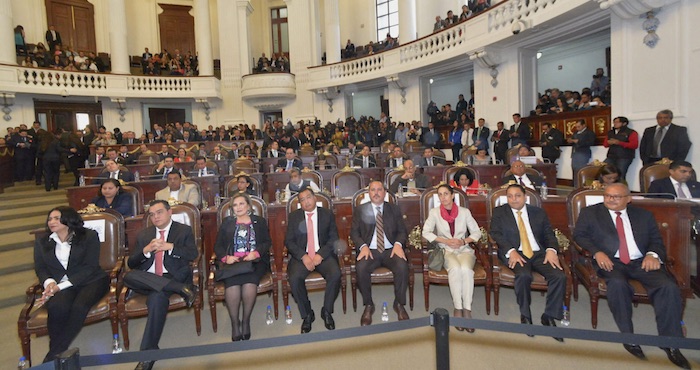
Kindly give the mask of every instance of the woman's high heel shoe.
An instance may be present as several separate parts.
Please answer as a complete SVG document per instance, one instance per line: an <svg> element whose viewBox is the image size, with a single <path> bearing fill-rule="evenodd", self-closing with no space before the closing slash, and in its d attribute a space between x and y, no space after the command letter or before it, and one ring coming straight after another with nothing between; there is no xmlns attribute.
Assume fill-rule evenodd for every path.
<svg viewBox="0 0 700 370"><path fill-rule="evenodd" d="M471 310L463 309L463 317L471 319L472 318L471 314ZM466 328L466 331L470 333L474 333L476 329L472 328Z"/></svg>
<svg viewBox="0 0 700 370"><path fill-rule="evenodd" d="M458 317L459 318L463 317L462 310L460 309L454 309L453 314L454 317ZM464 331L466 329L462 327L455 327L456 330L460 331Z"/></svg>

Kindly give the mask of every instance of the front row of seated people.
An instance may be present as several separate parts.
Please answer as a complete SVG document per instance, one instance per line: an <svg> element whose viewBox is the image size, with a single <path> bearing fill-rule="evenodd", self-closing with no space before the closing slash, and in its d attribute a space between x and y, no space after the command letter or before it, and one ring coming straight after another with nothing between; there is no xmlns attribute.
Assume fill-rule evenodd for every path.
<svg viewBox="0 0 700 370"><path fill-rule="evenodd" d="M681 337L682 301L678 286L665 269L667 253L653 215L646 210L629 205L631 197L625 184L614 183L605 187L603 203L582 209L573 237L580 246L593 254L598 273L608 286L608 303L621 333L632 333L632 289L627 279L639 280L646 289L655 309L659 335ZM79 215L69 207L56 207L47 215L48 238L36 240L34 269L45 290L41 299L48 309L50 346L45 363L67 349L80 330L89 309L107 292L108 278L99 266L99 239L94 231L84 229ZM542 274L549 285L541 324L552 327L561 317L567 279L558 258L559 248L547 214L540 208L526 204L525 187L513 183L506 189L507 203L494 209L489 233L498 245L498 257L515 272L515 292L522 324L532 324L530 285L533 271ZM153 225L141 231L127 265L132 270L124 276L124 284L135 292L147 295L148 317L140 350L157 349L167 313L169 295L180 294L190 306L195 298L189 264L198 255L191 227L172 220L169 202L154 199L147 212ZM327 281L320 316L327 330L334 330L333 310L342 277L338 262L338 230L331 210L317 206L315 191L308 187L299 191L300 208L289 214L285 241L290 257L288 271L291 288L302 318L301 333L310 332L316 317L307 295L305 278L315 270ZM385 201L386 189L380 181L372 181L369 186L370 201L354 209L351 238L356 248L358 283L365 307L359 325L371 325L375 307L371 292L370 274L376 267L385 266L394 273L394 309L399 320L409 319L405 308L409 269L406 254L407 233L399 207ZM232 199L233 215L224 220L219 230L215 247L216 258L224 265L252 261L253 272L225 279L225 299L232 321L232 341L251 339L250 315L254 307L259 280L269 269L270 234L266 219L252 215L250 196L239 192ZM438 187L439 206L431 210L423 228L423 237L445 251L445 264L456 317L471 317L474 278L475 252L471 244L481 237L478 225L467 208L455 205L452 186L444 184ZM677 348L663 348L672 362L680 367L691 368ZM636 357L645 358L641 347L630 342L623 347ZM143 362L136 369L151 369L154 362Z"/></svg>

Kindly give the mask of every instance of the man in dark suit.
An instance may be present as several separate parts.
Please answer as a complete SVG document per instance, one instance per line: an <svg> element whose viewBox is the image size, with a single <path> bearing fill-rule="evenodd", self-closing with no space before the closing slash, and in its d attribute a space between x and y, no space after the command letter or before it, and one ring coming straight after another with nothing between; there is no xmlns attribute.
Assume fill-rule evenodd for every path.
<svg viewBox="0 0 700 370"><path fill-rule="evenodd" d="M210 159L214 161L224 161L228 159L227 155L222 152L221 147L217 145L213 149L209 156Z"/></svg>
<svg viewBox="0 0 700 370"><path fill-rule="evenodd" d="M685 160L692 144L688 135L687 128L683 126L679 126L672 123L673 117L673 112L669 110L662 110L656 115L657 125L645 129L639 147L640 151L640 155L644 165L653 163L663 158L668 158L673 161L678 160Z"/></svg>
<svg viewBox="0 0 700 370"><path fill-rule="evenodd" d="M515 275L515 292L521 315L521 324L532 324L531 311L530 312L532 272L538 272L546 279L548 286L546 306L541 318L542 326L556 326L554 320L561 320L563 300L567 281L558 257L558 244L547 215L543 209L526 204L526 196L525 189L516 183L507 188L507 204L494 208L489 235L497 242L499 258L512 269ZM560 337L555 340L564 341Z"/></svg>
<svg viewBox="0 0 700 370"><path fill-rule="evenodd" d="M587 207L581 210L573 235L575 242L593 255L598 275L604 279L607 285L607 295L608 303L619 330L624 333L633 333L632 312L633 289L627 280L632 279L639 281L647 291L656 314L658 331L660 336L683 337L683 331L681 325L683 311L681 293L675 281L662 266L667 259L666 249L653 214L641 208L627 205L631 202L629 189L624 184L617 183L606 186L604 194L604 203ZM673 363L682 368L690 369L688 362L677 348L662 348ZM635 344L624 344L624 349L640 359L646 358L640 346Z"/></svg>
<svg viewBox="0 0 700 370"><path fill-rule="evenodd" d="M504 124L501 120L497 124L497 130L494 131L491 137L491 141L494 142L494 150L496 158L501 163L506 163L506 155L508 148L508 143L510 140L510 131L504 129Z"/></svg>
<svg viewBox="0 0 700 370"><path fill-rule="evenodd" d="M564 137L562 132L556 128L552 127L552 124L548 123L542 123L543 132L540 138L540 144L542 148L542 157L548 159L550 163L554 163L560 156L561 151L560 147L564 142Z"/></svg>
<svg viewBox="0 0 700 370"><path fill-rule="evenodd" d="M52 55L55 50L55 46L58 45L62 45L61 35L57 30L56 32L54 25L50 25L49 28L46 33L46 37L47 45L49 48L48 52Z"/></svg>
<svg viewBox="0 0 700 370"><path fill-rule="evenodd" d="M579 120L575 126L577 131L566 141L572 145L571 161L574 184L575 188L582 185L577 183L577 174L578 170L584 167L589 163L591 156L591 146L595 145L595 135L592 131L588 129L584 120Z"/></svg>
<svg viewBox="0 0 700 370"><path fill-rule="evenodd" d="M217 171L216 167L208 168L207 166L207 162L206 158L202 156L198 156L195 161L195 165L192 171L190 171L192 177L201 177L214 176L218 175L218 171Z"/></svg>
<svg viewBox="0 0 700 370"><path fill-rule="evenodd" d="M137 158L133 155L128 153L128 148L126 145L122 145L121 147L120 145L118 157L121 158L122 163L126 165L130 165L135 163L136 159Z"/></svg>
<svg viewBox="0 0 700 370"><path fill-rule="evenodd" d="M285 152L285 158L280 159L277 164L277 172L289 171L293 168L302 169L302 161L296 157L295 150L291 148L287 148Z"/></svg>
<svg viewBox="0 0 700 370"><path fill-rule="evenodd" d="M424 149L424 154L421 160L420 166L423 167L442 166L446 164L445 159L441 157L434 156L434 149L429 147Z"/></svg>
<svg viewBox="0 0 700 370"><path fill-rule="evenodd" d="M531 137L531 133L529 125L525 123L521 122L521 116L518 112L512 115L514 123L510 128L510 137L512 146L516 146L517 144L521 144L525 145Z"/></svg>
<svg viewBox="0 0 700 370"><path fill-rule="evenodd" d="M416 172L416 167L412 160L406 160L404 163L404 174L401 176L396 178L390 185L390 191L395 194L399 192L399 187L403 187L407 191L416 195L420 195L424 190L430 186L430 181L426 175Z"/></svg>
<svg viewBox="0 0 700 370"><path fill-rule="evenodd" d="M535 175L527 174L525 170L526 170L526 165L518 159L512 163L510 167L511 171L511 175L508 176L503 179L503 184L508 184L512 181L522 186L530 188L535 190L542 184L544 180L540 177Z"/></svg>
<svg viewBox="0 0 700 370"><path fill-rule="evenodd" d="M158 345L164 326L169 304L169 297L173 294L179 294L185 299L187 306L191 307L195 299L196 295L192 286L192 276L189 264L197 257L198 253L191 227L171 220L172 212L167 201L155 200L149 203L148 215L153 225L140 231L137 237L137 242L133 252L128 261L128 265L131 270L124 277L124 284L134 291L147 296L148 317L140 350L159 349ZM136 368L148 370L152 368L154 361L140 362Z"/></svg>
<svg viewBox="0 0 700 370"><path fill-rule="evenodd" d="M391 156L389 158L389 167L394 168L398 167L403 165L405 161L409 159L408 155L405 154L400 146L395 146L392 150Z"/></svg>
<svg viewBox="0 0 700 370"><path fill-rule="evenodd" d="M29 136L27 130L23 129L18 133L13 135L9 144L9 145L14 148L15 173L15 181L31 181L35 174L34 168L35 162L35 142L31 136Z"/></svg>
<svg viewBox="0 0 700 370"><path fill-rule="evenodd" d="M313 190L307 188L299 192L298 198L301 208L292 212L288 215L288 222L285 243L291 257L288 264L289 279L293 296L298 303L300 314L303 319L301 334L310 332L312 323L315 319L315 315L308 297L305 282L306 277L313 271L320 273L326 281L324 300L321 316L327 329L334 330L335 324L332 315L340 287L341 273L336 252L338 240L338 233L333 214L331 210L317 206L316 197Z"/></svg>
<svg viewBox="0 0 700 370"><path fill-rule="evenodd" d="M270 143L269 150L263 151L262 156L264 158L278 158L282 156L282 154L279 149L279 144L277 141L273 141Z"/></svg>
<svg viewBox="0 0 700 370"><path fill-rule="evenodd" d="M696 198L700 198L700 183L692 180L692 175L693 171L692 166L689 162L682 160L678 160L671 163L669 167L669 177L655 180L649 185L648 193L662 193L675 195L678 199Z"/></svg>
<svg viewBox="0 0 700 370"><path fill-rule="evenodd" d="M488 153L489 145L488 140L490 131L485 125L485 119L481 117L478 121L478 126L473 130L472 135L472 139L474 143L478 150L486 150Z"/></svg>
<svg viewBox="0 0 700 370"><path fill-rule="evenodd" d="M394 278L394 297L393 307L398 316L398 320L407 320L409 317L405 309L409 269L404 248L407 244L407 232L400 209L397 205L385 202L386 190L381 181L374 181L369 184L369 192L370 202L360 205L354 209L351 231L351 238L357 249L357 283L362 296L365 308L361 318L361 326L371 325L375 307L371 293L371 282L370 275L377 267L385 267L392 271Z"/></svg>
<svg viewBox="0 0 700 370"><path fill-rule="evenodd" d="M99 184L103 183L105 179L113 178L118 180L122 180L126 182L134 182L134 176L131 172L127 171L120 171L119 166L115 161L110 159L106 161L105 167L105 171L101 173L93 180L93 184Z"/></svg>
<svg viewBox="0 0 700 370"><path fill-rule="evenodd" d="M364 145L360 151L360 155L353 157L353 167L369 168L376 167L376 160L373 155L370 154L370 148L368 145Z"/></svg>

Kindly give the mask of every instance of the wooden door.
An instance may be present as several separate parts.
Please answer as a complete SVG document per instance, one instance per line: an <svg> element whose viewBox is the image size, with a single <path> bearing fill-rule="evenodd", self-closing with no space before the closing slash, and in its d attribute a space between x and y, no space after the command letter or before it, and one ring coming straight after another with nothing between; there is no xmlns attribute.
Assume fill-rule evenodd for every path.
<svg viewBox="0 0 700 370"><path fill-rule="evenodd" d="M56 29L60 34L62 39L63 47L70 45L74 51L97 52L96 48L94 14L94 7L86 0L45 0L49 25L54 25Z"/></svg>
<svg viewBox="0 0 700 370"><path fill-rule="evenodd" d="M149 108L150 129L152 132L154 124L160 124L163 128L168 123L180 122L182 123L186 121L186 109L154 108Z"/></svg>
<svg viewBox="0 0 700 370"><path fill-rule="evenodd" d="M45 114L47 123L47 130L52 132L58 128L65 130L75 131L77 128L77 114L87 114L89 119L89 127L95 132L97 127L97 123L101 118L102 112L101 103L70 103L39 101L35 101L35 119L39 120L39 114Z"/></svg>
<svg viewBox="0 0 700 370"><path fill-rule="evenodd" d="M160 32L161 48L167 49L169 53L173 56L175 55L175 49L179 50L181 55L185 56L189 50L194 56L196 52L194 30L194 18L189 13L193 7L189 6L184 6L165 4L158 4L164 10L158 17Z"/></svg>

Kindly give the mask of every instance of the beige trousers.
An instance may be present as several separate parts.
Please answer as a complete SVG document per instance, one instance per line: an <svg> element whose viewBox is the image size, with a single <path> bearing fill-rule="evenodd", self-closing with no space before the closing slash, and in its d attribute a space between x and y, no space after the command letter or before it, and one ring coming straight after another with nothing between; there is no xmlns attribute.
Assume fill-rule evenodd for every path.
<svg viewBox="0 0 700 370"><path fill-rule="evenodd" d="M455 309L464 309L471 310L474 287L474 266L476 261L476 257L473 250L466 245L459 249L444 248L445 254L445 268L448 273L449 286Z"/></svg>

